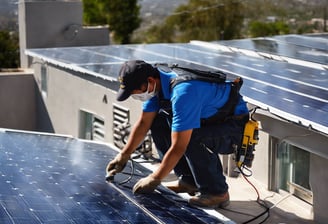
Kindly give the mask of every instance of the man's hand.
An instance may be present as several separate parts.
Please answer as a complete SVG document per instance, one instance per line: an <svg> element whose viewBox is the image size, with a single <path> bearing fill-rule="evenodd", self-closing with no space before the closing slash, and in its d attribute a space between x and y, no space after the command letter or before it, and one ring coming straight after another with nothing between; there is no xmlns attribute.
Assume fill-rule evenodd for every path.
<svg viewBox="0 0 328 224"><path fill-rule="evenodd" d="M150 175L146 177L141 179L134 185L133 189L133 193L136 194L141 194L150 193L154 191L157 186L161 183L161 180L157 179L156 179Z"/></svg>
<svg viewBox="0 0 328 224"><path fill-rule="evenodd" d="M106 177L112 177L117 173L121 172L124 168L126 164L129 159L130 156L119 153L113 160L108 163L106 170Z"/></svg>

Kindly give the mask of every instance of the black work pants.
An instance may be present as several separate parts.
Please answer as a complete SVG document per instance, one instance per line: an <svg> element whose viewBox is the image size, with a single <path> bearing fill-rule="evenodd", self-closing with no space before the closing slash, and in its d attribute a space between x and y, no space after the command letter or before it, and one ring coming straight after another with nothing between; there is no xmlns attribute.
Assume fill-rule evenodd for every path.
<svg viewBox="0 0 328 224"><path fill-rule="evenodd" d="M233 153L235 146L241 144L243 132L245 124L248 120L248 115L245 116L233 117L219 124L211 124L200 128L194 129L186 151L184 155L180 160L174 169L175 174L186 182L197 186L200 192L204 194L220 194L224 193L229 189L224 175L221 162L217 154L228 154ZM171 145L171 118L164 113L159 113L152 124L151 131L154 143L161 156L165 154Z"/></svg>

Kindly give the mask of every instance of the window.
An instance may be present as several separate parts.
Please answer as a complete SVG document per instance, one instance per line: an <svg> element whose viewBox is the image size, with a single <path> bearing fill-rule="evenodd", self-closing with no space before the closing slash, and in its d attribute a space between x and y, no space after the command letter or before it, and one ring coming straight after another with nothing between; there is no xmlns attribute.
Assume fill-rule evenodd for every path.
<svg viewBox="0 0 328 224"><path fill-rule="evenodd" d="M48 88L47 72L47 69L45 65L43 63L41 66L41 90L43 97L46 97L47 96Z"/></svg>
<svg viewBox="0 0 328 224"><path fill-rule="evenodd" d="M287 191L292 193L296 196L312 204L312 194L309 180L310 158L310 153L295 146L289 144L285 142L280 144L278 151L278 165L279 169L278 182L279 188Z"/></svg>
<svg viewBox="0 0 328 224"><path fill-rule="evenodd" d="M83 139L100 141L104 141L105 139L105 123L103 119L96 115L82 110L80 112L80 120L79 125L80 123L79 134L79 138Z"/></svg>

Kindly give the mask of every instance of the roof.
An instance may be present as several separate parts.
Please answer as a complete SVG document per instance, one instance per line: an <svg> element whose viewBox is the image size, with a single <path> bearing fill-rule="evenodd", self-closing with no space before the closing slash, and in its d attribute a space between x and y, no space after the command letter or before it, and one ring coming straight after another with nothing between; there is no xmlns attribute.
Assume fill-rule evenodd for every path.
<svg viewBox="0 0 328 224"><path fill-rule="evenodd" d="M123 171L127 172L115 176L116 184L106 183L105 178L105 168L107 164L118 153L108 145L89 141L85 141L65 136L51 134L27 132L4 129L0 129L0 162L1 166L0 175L0 223L119 223L234 223L227 218L223 220L219 216L211 215L203 210L189 206L187 202L162 186L151 195L132 195L132 187L141 176L149 174L151 172L137 163L133 167L133 171L138 176L133 176L131 180L124 184L117 184L128 177L132 171L129 163Z"/></svg>
<svg viewBox="0 0 328 224"><path fill-rule="evenodd" d="M25 54L66 69L101 78L106 82L115 82L120 65L126 60L135 59L142 59L150 63L177 63L181 65L206 69L219 69L227 73L230 78L240 76L245 80L241 91L247 102L260 107L279 117L317 131L328 134L328 74L327 70L328 50L327 46L328 40L327 35L302 36L298 35L284 36L279 36L272 38L237 40L226 42L205 42L193 41L189 43L175 44L149 44L127 45L116 45L92 47L53 48L43 49L27 49ZM264 48L267 43L273 44L274 47Z"/></svg>

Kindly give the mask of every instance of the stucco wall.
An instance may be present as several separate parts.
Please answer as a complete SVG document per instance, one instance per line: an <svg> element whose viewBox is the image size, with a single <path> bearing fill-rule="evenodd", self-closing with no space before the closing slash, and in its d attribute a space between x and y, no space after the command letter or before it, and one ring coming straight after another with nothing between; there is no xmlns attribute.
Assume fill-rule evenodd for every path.
<svg viewBox="0 0 328 224"><path fill-rule="evenodd" d="M313 209L314 219L317 223L321 224L328 223L328 215L327 211L328 203L328 189L327 185L328 181L328 171L327 173L326 168L328 161L328 160L313 154L311 154L310 165L310 183L313 194Z"/></svg>
<svg viewBox="0 0 328 224"><path fill-rule="evenodd" d="M0 112L0 127L5 128L25 130L36 130L36 114L35 83L34 78L32 73L0 73L0 103L1 107Z"/></svg>
<svg viewBox="0 0 328 224"><path fill-rule="evenodd" d="M105 121L105 142L113 142L113 104L117 104L130 109L130 115L131 123L134 123L139 115L141 108L140 102L128 100L126 102L120 103L116 101L116 87L118 84L113 83L111 88L92 82L71 73L67 71L63 70L47 65L47 81L48 90L46 95L42 93L42 97L52 122L55 133L71 135L74 137L79 137L79 132L80 110L95 114L100 117ZM41 85L40 64L34 64L35 72L35 78L40 92L41 90ZM107 103L103 101L105 95L107 99ZM106 83L110 81L102 81Z"/></svg>
<svg viewBox="0 0 328 224"><path fill-rule="evenodd" d="M107 45L109 44L109 31L107 26L99 27L83 27L83 8L82 1L73 0L59 1L53 1L49 0L41 1L27 1L21 0L19 3L19 23L21 66L25 68L28 66L27 58L24 53L25 49L36 48L84 46Z"/></svg>
<svg viewBox="0 0 328 224"><path fill-rule="evenodd" d="M259 134L259 138L258 145L255 146L254 158L253 162L252 167L253 172L252 173L254 178L265 185L267 185L269 181L268 178L269 168L268 163L269 165L269 136L267 133L260 131Z"/></svg>

